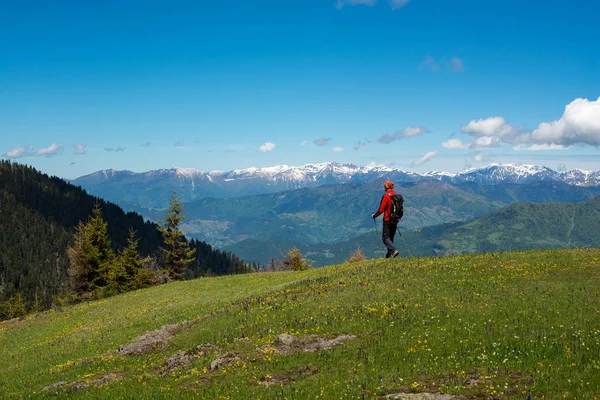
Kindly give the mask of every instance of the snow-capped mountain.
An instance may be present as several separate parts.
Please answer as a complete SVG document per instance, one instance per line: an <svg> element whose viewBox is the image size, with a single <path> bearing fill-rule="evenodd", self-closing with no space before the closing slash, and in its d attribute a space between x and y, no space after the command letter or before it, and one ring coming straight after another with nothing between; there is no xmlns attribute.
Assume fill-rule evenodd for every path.
<svg viewBox="0 0 600 400"><path fill-rule="evenodd" d="M471 182L481 185L492 185L504 183L526 184L541 181L554 181L580 186L600 186L600 171L593 172L578 170L558 172L546 167L530 165L495 164L454 174L441 171L434 171L422 174L381 166L359 166L351 164L323 163L303 165L298 167L283 165L264 168L251 168L228 171L203 172L197 169L183 168L162 169L139 173L127 171L104 170L75 179L72 183L81 186L93 194L113 201L134 203L157 207L163 206L174 189L188 201L211 197L228 198L244 195L267 193L332 184L355 183L366 183L378 179L390 179L397 183L417 182L424 180L438 180L455 184Z"/></svg>

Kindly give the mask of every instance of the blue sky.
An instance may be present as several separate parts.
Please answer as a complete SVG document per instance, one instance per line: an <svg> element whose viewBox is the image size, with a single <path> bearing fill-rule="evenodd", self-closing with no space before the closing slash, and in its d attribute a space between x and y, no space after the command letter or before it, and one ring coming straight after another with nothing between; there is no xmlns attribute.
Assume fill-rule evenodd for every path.
<svg viewBox="0 0 600 400"><path fill-rule="evenodd" d="M32 165L49 174L72 178L103 169L142 171L161 168L186 167L207 171L333 161L363 165L382 164L414 171L443 170L454 172L495 162L546 165L553 168L600 170L600 31L597 27L600 3L594 0L555 1L446 0L232 1L101 1L25 1L3 2L0 11L0 157Z"/></svg>

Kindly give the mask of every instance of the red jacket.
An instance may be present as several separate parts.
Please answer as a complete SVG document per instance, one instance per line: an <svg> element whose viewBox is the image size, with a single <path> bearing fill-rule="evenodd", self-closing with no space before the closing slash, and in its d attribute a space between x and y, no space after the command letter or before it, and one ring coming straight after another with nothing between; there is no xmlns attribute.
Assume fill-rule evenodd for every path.
<svg viewBox="0 0 600 400"><path fill-rule="evenodd" d="M383 221L389 221L389 215L391 211L392 201L390 196L394 196L395 194L394 190L390 189L388 190L387 190L385 195L383 195L380 205L379 209L373 216L374 219L383 213L384 215Z"/></svg>

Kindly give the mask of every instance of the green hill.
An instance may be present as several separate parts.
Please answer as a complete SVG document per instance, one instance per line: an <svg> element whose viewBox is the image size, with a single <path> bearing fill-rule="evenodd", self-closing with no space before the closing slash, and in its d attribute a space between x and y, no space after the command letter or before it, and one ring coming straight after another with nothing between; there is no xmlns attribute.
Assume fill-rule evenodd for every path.
<svg viewBox="0 0 600 400"><path fill-rule="evenodd" d="M402 232L402 237L396 236L395 242L402 256L414 255L419 256L461 254L478 252L581 247L592 247L600 245L600 232L597 228L600 224L600 197L579 203L518 203L468 222L457 222L427 227L416 230ZM373 258L385 256L385 249L381 241L381 221L378 219L376 227L371 223L371 231L341 243L308 245L288 240L261 241L247 240L225 248L238 254L245 259L266 264L272 258L282 258L294 245L317 266L343 262L359 247L367 257Z"/></svg>
<svg viewBox="0 0 600 400"><path fill-rule="evenodd" d="M382 398L389 394L431 393L447 395L446 399L524 399L530 394L532 399L597 399L600 386L600 310L600 249L578 249L369 261L314 269L302 272L264 273L202 279L174 283L0 323L0 392L3 398L112 399L146 398L151 399L247 399Z"/></svg>

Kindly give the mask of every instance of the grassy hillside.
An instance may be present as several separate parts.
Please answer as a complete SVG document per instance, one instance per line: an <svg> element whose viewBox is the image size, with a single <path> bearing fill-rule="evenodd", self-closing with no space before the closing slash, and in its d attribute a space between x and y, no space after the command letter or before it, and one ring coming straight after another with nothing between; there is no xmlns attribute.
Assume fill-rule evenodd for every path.
<svg viewBox="0 0 600 400"><path fill-rule="evenodd" d="M600 243L600 201L600 197L579 203L518 203L468 222L457 222L433 226L401 233L406 243L396 234L395 242L402 256L416 255L420 256L462 254L478 252L580 247L594 247ZM381 241L381 222L377 220L377 229L371 221L371 231L344 242L331 244L302 245L292 241L279 240L266 242L251 240L247 240L225 248L246 259L266 264L272 257L279 258L284 257L287 251L295 245L317 266L343 262L360 246L364 254L371 258L384 256L385 250Z"/></svg>
<svg viewBox="0 0 600 400"><path fill-rule="evenodd" d="M600 249L577 249L412 259L379 260L328 267L293 273L270 273L200 279L161 286L0 324L0 393L7 398L191 398L221 399L334 398L378 398L391 393L441 393L475 399L524 399L530 392L534 398L600 398ZM166 326L162 331L164 342L143 355L122 355L136 337ZM275 340L282 333L292 334L297 340L287 346Z"/></svg>

